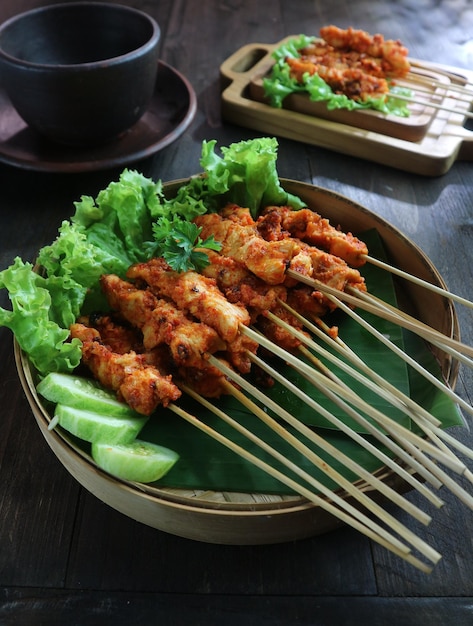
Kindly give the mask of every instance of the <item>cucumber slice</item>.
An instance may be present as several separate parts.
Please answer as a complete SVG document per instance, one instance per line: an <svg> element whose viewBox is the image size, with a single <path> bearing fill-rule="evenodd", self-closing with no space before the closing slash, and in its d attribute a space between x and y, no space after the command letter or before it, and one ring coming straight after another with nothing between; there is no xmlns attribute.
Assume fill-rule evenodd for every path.
<svg viewBox="0 0 473 626"><path fill-rule="evenodd" d="M166 474L178 460L179 456L175 451L153 443L136 439L133 443L112 445L105 443L92 443L92 456L98 466L113 476L126 480L145 483L154 482Z"/></svg>
<svg viewBox="0 0 473 626"><path fill-rule="evenodd" d="M128 443L134 440L148 420L147 416L113 416L101 415L94 412L64 405L58 404L55 410L55 416L58 420L59 425L66 430L79 438L89 442L103 442L112 444L121 443Z"/></svg>
<svg viewBox="0 0 473 626"><path fill-rule="evenodd" d="M53 372L48 374L37 386L38 393L51 402L94 412L104 415L125 416L139 415L130 409L126 404L118 401L113 393L101 387L96 381L71 374Z"/></svg>

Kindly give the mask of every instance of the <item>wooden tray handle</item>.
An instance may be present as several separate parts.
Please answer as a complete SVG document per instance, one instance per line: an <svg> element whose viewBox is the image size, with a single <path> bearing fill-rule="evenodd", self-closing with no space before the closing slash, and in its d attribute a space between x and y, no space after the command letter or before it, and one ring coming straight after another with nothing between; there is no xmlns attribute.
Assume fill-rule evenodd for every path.
<svg viewBox="0 0 473 626"><path fill-rule="evenodd" d="M253 43L242 47L231 56L224 61L220 68L221 77L226 80L227 86L232 82L248 82L248 76L253 77L260 67L263 74L263 68L272 64L273 60L271 56L277 45L272 44L263 44Z"/></svg>

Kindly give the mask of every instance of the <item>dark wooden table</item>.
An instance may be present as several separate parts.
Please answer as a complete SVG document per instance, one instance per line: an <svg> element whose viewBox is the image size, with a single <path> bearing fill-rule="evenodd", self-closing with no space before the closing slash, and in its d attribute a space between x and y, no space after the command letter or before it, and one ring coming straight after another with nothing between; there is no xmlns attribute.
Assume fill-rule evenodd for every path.
<svg viewBox="0 0 473 626"><path fill-rule="evenodd" d="M447 493L442 494L447 503L421 535L444 556L428 577L348 528L290 544L247 547L210 545L155 531L116 512L85 491L63 468L41 436L20 386L14 363L11 332L0 328L0 624L170 624L349 625L357 623L445 626L473 623L473 513ZM468 0L438 2L433 0L364 1L253 0L131 0L126 3L144 9L157 18L162 28L162 59L189 77L198 97L198 111L193 124L180 139L151 158L135 166L146 174L165 181L196 173L203 139L217 139L220 146L255 136L259 133L222 122L220 111L219 65L246 42L275 42L290 34L317 34L320 27L332 23L345 27L351 25L404 41L413 57L463 68L473 67L473 13ZM452 291L471 299L473 280L473 164L459 161L442 177L429 178L280 138L279 175L310 182L343 193L396 225L429 255ZM0 269L8 266L16 255L32 261L38 248L54 239L60 222L71 215L73 202L83 194L94 195L119 173L119 169L78 174L40 173L0 164ZM46 2L31 0L1 0L0 19ZM471 310L457 307L465 343L473 343ZM457 391L471 402L473 388L471 371L462 369ZM471 446L473 435L465 430L458 437ZM6 295L1 293L0 304L7 307Z"/></svg>

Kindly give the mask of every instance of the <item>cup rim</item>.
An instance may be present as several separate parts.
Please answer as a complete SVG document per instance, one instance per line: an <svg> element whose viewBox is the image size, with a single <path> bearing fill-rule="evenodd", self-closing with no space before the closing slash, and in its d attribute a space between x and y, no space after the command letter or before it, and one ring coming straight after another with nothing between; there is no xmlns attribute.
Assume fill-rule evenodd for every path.
<svg viewBox="0 0 473 626"><path fill-rule="evenodd" d="M67 2L37 7L20 13L9 18L0 24L0 57L14 65L25 68L54 71L62 70L77 71L88 69L101 68L105 62L110 65L122 63L128 59L143 55L158 45L161 32L157 21L148 13L139 9L118 3L80 1L74 2ZM116 10L129 13L143 18L148 21L152 29L150 37L140 46L120 55L102 58L98 60L79 63L41 63L18 58L3 49L1 40L2 36L11 26L32 15L39 13L53 12L59 10L70 9L78 7L94 8L99 7L106 10Z"/></svg>

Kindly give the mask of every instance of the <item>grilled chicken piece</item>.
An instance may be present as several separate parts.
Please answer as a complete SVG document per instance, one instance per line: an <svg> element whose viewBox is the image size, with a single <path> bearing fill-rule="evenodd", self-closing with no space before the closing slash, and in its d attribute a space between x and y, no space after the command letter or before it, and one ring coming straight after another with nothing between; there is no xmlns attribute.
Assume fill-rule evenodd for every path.
<svg viewBox="0 0 473 626"><path fill-rule="evenodd" d="M248 224L248 212L239 213L246 219L241 224L238 220L236 211L231 218L225 218L216 213L197 216L194 221L202 230L200 236L204 239L214 234L214 239L222 244L221 254L232 258L243 263L250 271L270 285L278 285L284 282L287 268L296 250L296 243L289 239L284 239L280 241L265 241L259 234L254 223Z"/></svg>
<svg viewBox="0 0 473 626"><path fill-rule="evenodd" d="M162 258L155 258L146 263L137 264L130 267L127 274L128 278L145 282L155 295L172 299L178 306L217 331L221 338L229 344L235 340L239 333L240 325L249 325L250 317L248 311L243 307L230 303L216 285L215 281L192 271L180 273L172 270Z"/></svg>
<svg viewBox="0 0 473 626"><path fill-rule="evenodd" d="M366 262L363 256L369 254L366 244L349 232L345 233L331 225L328 219L322 217L317 213L308 209L293 210L290 206L283 207L267 207L257 222L258 231L265 240L280 240L290 236L322 249L344 260L352 267L360 267Z"/></svg>
<svg viewBox="0 0 473 626"><path fill-rule="evenodd" d="M403 77L409 72L410 68L408 57L408 49L398 40L387 40L380 34L371 35L366 31L350 28L342 29L332 25L320 28L320 35L328 45L338 51L346 52L357 60L362 61L367 59L380 60L379 66L384 75L392 77ZM352 53L360 53L358 55Z"/></svg>
<svg viewBox="0 0 473 626"><path fill-rule="evenodd" d="M200 365L203 355L226 349L226 345L215 330L206 324L193 321L182 311L169 301L158 298L148 290L137 289L134 285L121 279L115 275L103 275L101 279L101 287L111 307L115 310L120 312L126 320L140 329L143 334L143 345L145 350L149 351L162 344L168 345L175 364L189 367Z"/></svg>
<svg viewBox="0 0 473 626"><path fill-rule="evenodd" d="M173 382L170 375L162 375L156 367L148 363L145 355L129 352L125 354L119 354L111 351L107 346L102 343L99 331L79 323L71 325L71 337L80 339L82 343L82 361L89 368L96 379L105 387L117 392L117 397L140 414L149 415L160 405L165 407L176 400L181 396L181 392Z"/></svg>
<svg viewBox="0 0 473 626"><path fill-rule="evenodd" d="M215 280L218 287L229 301L246 307L249 311L253 322L262 312L275 308L279 299L286 301L286 288L281 285L269 285L250 272L243 263L227 256L206 249L202 251L208 255L209 265L202 269L202 274Z"/></svg>
<svg viewBox="0 0 473 626"><path fill-rule="evenodd" d="M365 291L366 287L363 278L357 269L351 267L341 258L298 239L282 226L281 214L274 211L268 213L265 219L259 219L256 223L260 227L256 229L257 235L262 241L266 241L265 237L269 238L268 244L275 244L287 241L292 243L292 255L287 257L281 283L289 287L293 286L298 283L295 279L286 277L285 273L288 268L342 291L347 285ZM240 254L229 248L221 238L227 232L238 232L241 238L240 245L241 251L249 228L254 234L254 227L241 225L239 219L245 224L249 221L247 209L242 210L234 205L230 205L221 212L226 218L216 214L206 214L195 219L196 223L203 228L201 235L206 238L213 234L216 240L223 243L221 254L232 258L239 262L243 262L249 270L253 271L245 258L241 258ZM268 248L266 252L265 265L259 268L263 274L264 267L271 267L272 255L272 249ZM268 281L264 274L259 277L270 285L274 275L270 268ZM276 267L279 262L279 255L273 260ZM217 226L217 231L213 231L213 226ZM331 308L328 300L326 304ZM321 293L316 295L321 298ZM227 225L225 230L223 224Z"/></svg>

